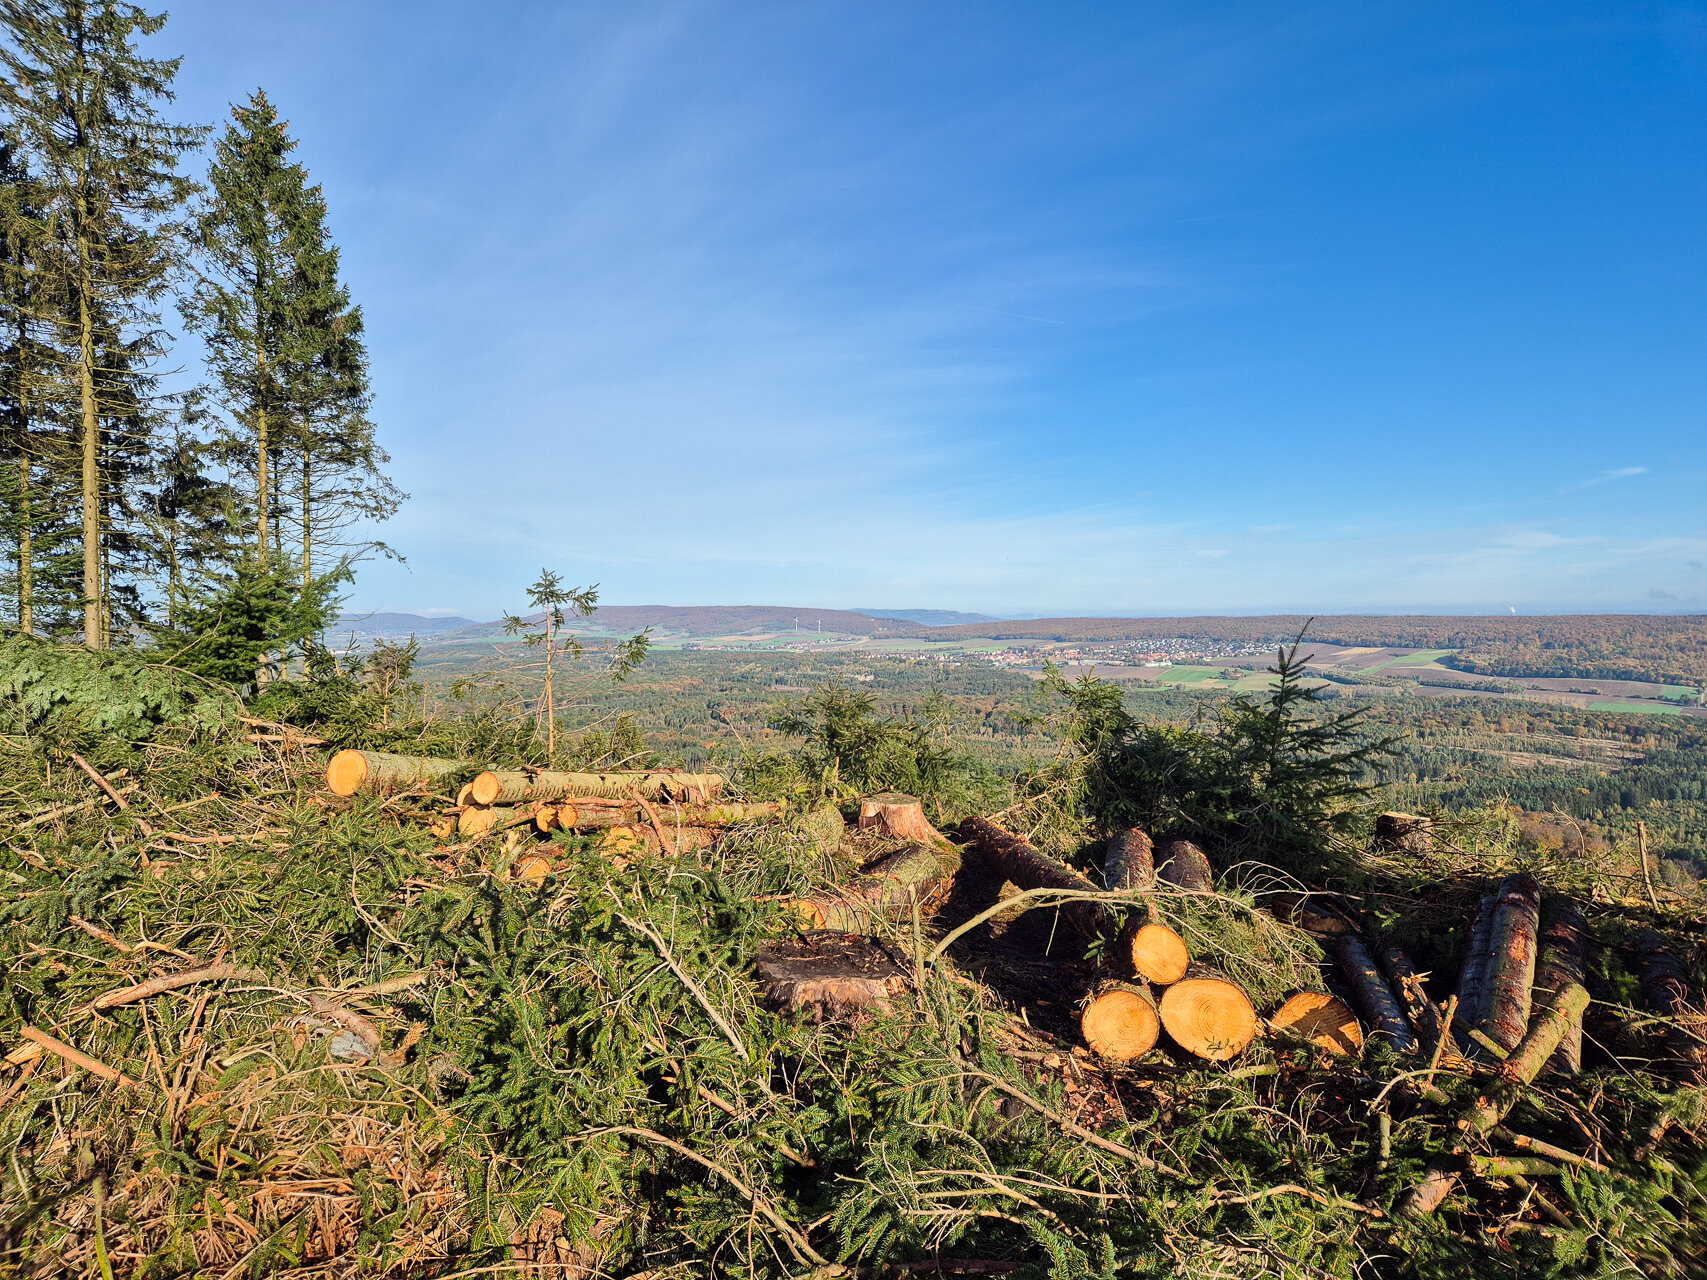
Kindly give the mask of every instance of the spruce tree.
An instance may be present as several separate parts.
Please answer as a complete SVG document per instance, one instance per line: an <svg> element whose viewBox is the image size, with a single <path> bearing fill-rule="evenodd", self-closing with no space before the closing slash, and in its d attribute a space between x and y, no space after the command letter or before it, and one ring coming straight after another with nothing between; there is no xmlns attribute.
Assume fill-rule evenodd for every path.
<svg viewBox="0 0 1707 1280"><path fill-rule="evenodd" d="M108 647L115 587L111 573L129 558L129 548L111 546L112 520L127 498L113 472L120 467L140 465L151 426L149 364L163 352L154 307L179 256L182 209L195 184L176 169L179 156L196 145L204 130L163 120L158 107L169 100L179 61L144 58L135 41L160 31L166 18L114 0L0 0L0 23L7 39L0 49L0 103L41 184L45 221L53 230L51 250L39 266L54 281L60 346L66 347L76 396L84 642L95 649Z"/></svg>
<svg viewBox="0 0 1707 1280"><path fill-rule="evenodd" d="M343 551L337 535L357 518L386 519L400 498L379 469L389 459L377 446L367 413L369 394L361 312L338 277L339 255L326 226L327 208L321 187L309 183L306 168L290 158L297 145L263 91L257 91L245 105L234 105L209 173L209 203L195 223L202 275L183 309L186 323L203 337L214 382L210 398L226 415L222 441L228 467L248 475L254 506L250 546L262 565L296 559L303 590ZM292 552L286 552L286 520L294 524Z"/></svg>

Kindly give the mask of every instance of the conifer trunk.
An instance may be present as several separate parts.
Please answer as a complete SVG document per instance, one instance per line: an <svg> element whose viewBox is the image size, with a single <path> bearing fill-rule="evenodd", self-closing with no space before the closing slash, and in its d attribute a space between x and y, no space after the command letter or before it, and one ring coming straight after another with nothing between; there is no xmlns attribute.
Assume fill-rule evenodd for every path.
<svg viewBox="0 0 1707 1280"><path fill-rule="evenodd" d="M1455 1020L1465 1030L1479 1026L1482 1012L1487 960L1487 944L1497 895L1490 893L1482 897L1465 939L1457 991L1458 1001Z"/></svg>
<svg viewBox="0 0 1707 1280"><path fill-rule="evenodd" d="M1581 984L1585 981L1588 941L1588 928L1581 911L1573 901L1561 895L1550 895L1542 904L1541 952L1534 983L1534 999L1546 1000L1571 983ZM1573 1076L1580 1071L1583 1036L1582 1022L1580 1016L1566 1029L1559 1047L1547 1064L1547 1071Z"/></svg>
<svg viewBox="0 0 1707 1280"><path fill-rule="evenodd" d="M1640 930L1628 942L1635 952L1636 969L1643 1002L1651 1009L1673 1020L1666 1030L1663 1042L1667 1059L1663 1066L1667 1073L1687 1083L1697 1084L1707 1081L1707 1016L1703 1016L1686 971L1663 936L1652 930Z"/></svg>
<svg viewBox="0 0 1707 1280"><path fill-rule="evenodd" d="M1105 857L1104 872L1105 886L1111 890L1149 890L1153 886L1155 878L1154 851L1150 837L1139 827L1134 826L1121 830L1110 839Z"/></svg>
<svg viewBox="0 0 1707 1280"><path fill-rule="evenodd" d="M87 293L89 273L87 240L80 236L78 240L79 268L83 276L79 283L79 373L81 424L82 582L84 601L84 636L86 647L97 650L107 647L102 607L100 475L99 470L99 418L94 379L95 363L92 322Z"/></svg>
<svg viewBox="0 0 1707 1280"><path fill-rule="evenodd" d="M1500 885L1489 929L1480 1030L1502 1048L1511 1051L1528 1031L1537 958L1540 886L1533 876L1521 874L1509 877Z"/></svg>
<svg viewBox="0 0 1707 1280"><path fill-rule="evenodd" d="M21 439L18 465L19 511L20 528L18 549L17 580L18 615L20 630L26 634L34 634L33 605L33 516L30 486L31 477L29 460Z"/></svg>
<svg viewBox="0 0 1707 1280"><path fill-rule="evenodd" d="M1350 989L1359 1010L1373 1033L1382 1033L1400 1052L1413 1053L1419 1048L1416 1036L1399 1003L1361 936L1354 934L1343 934L1333 940L1333 952L1341 975Z"/></svg>
<svg viewBox="0 0 1707 1280"><path fill-rule="evenodd" d="M1045 855L1028 841L981 817L970 817L961 824L961 832L985 857L995 873L1021 889L1058 889L1095 893L1098 889L1083 875ZM1085 938L1095 938L1108 916L1097 902L1082 900L1069 900L1057 909L1060 917Z"/></svg>
<svg viewBox="0 0 1707 1280"><path fill-rule="evenodd" d="M1163 843L1154 853L1155 873L1158 880L1188 891L1208 893L1213 891L1213 874L1209 861L1201 849L1189 840L1171 839Z"/></svg>

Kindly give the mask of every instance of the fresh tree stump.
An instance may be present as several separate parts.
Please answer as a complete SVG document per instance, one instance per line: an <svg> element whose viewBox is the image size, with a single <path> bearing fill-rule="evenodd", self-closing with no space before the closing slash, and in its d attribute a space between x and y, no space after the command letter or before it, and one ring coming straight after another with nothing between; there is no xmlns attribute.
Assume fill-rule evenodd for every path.
<svg viewBox="0 0 1707 1280"><path fill-rule="evenodd" d="M983 818L971 817L961 824L961 832L984 856L996 874L1022 889L1058 889L1096 894L1098 888L1081 874L1045 855L1026 840ZM1084 938L1095 938L1108 920L1108 913L1095 901L1068 900L1057 909L1060 918Z"/></svg>
<svg viewBox="0 0 1707 1280"><path fill-rule="evenodd" d="M1415 1035L1397 999L1360 935L1344 934L1333 939L1333 952L1338 969L1350 990L1359 1009L1374 1034L1380 1034L1402 1052L1416 1052L1419 1046Z"/></svg>
<svg viewBox="0 0 1707 1280"><path fill-rule="evenodd" d="M1107 889L1148 891L1153 885L1155 878L1154 851L1151 839L1141 828L1134 826L1118 832L1110 839L1105 857L1104 880Z"/></svg>
<svg viewBox="0 0 1707 1280"><path fill-rule="evenodd" d="M857 825L859 829L876 831L891 838L928 845L946 843L946 838L926 818L920 801L914 797L898 793L883 793L862 799Z"/></svg>
<svg viewBox="0 0 1707 1280"><path fill-rule="evenodd" d="M1652 930L1641 930L1631 936L1627 943L1633 951L1642 1001L1652 1010L1674 1020L1665 1032L1666 1073L1688 1083L1707 1083L1707 1020L1692 988L1687 972L1663 936Z"/></svg>
<svg viewBox="0 0 1707 1280"><path fill-rule="evenodd" d="M1114 1062L1131 1062L1153 1049L1159 1037L1161 1023L1153 998L1148 990L1135 984L1110 982L1102 985L1087 1003L1081 1014L1080 1029L1087 1045L1100 1056Z"/></svg>
<svg viewBox="0 0 1707 1280"><path fill-rule="evenodd" d="M409 756L382 752L345 749L336 753L327 764L326 775L328 788L338 796L350 796L358 793L375 796L392 794L427 784L448 784L458 776L475 771L479 766L471 761Z"/></svg>
<svg viewBox="0 0 1707 1280"><path fill-rule="evenodd" d="M1207 857L1200 848L1190 841L1182 839L1172 839L1163 842L1155 851L1155 873L1158 880L1184 890L1207 893L1213 891L1213 872Z"/></svg>
<svg viewBox="0 0 1707 1280"><path fill-rule="evenodd" d="M889 1008L893 998L908 988L907 971L887 949L873 939L840 933L819 933L803 939L778 939L761 944L754 962L765 1006L776 1013L803 1014L817 1021L846 1019Z"/></svg>
<svg viewBox="0 0 1707 1280"><path fill-rule="evenodd" d="M1427 817L1399 812L1390 811L1378 815L1376 821L1376 839L1379 844L1394 851L1417 855L1431 854L1433 848L1432 821Z"/></svg>
<svg viewBox="0 0 1707 1280"><path fill-rule="evenodd" d="M1306 991L1294 995L1284 1002L1269 1021L1274 1030L1296 1035L1329 1052L1343 1056L1356 1056L1362 1051L1363 1035L1358 1019L1351 1009L1335 997L1324 992Z"/></svg>
<svg viewBox="0 0 1707 1280"><path fill-rule="evenodd" d="M1187 945L1174 930L1164 924L1151 922L1122 935L1121 953L1130 960L1132 971L1148 982L1163 986L1170 985L1184 978L1190 965L1190 954Z"/></svg>
<svg viewBox="0 0 1707 1280"><path fill-rule="evenodd" d="M1259 1024L1254 1007L1243 990L1227 979L1204 971L1169 986L1163 993L1157 1009L1163 1026L1179 1048L1211 1061L1224 1061L1240 1054L1258 1034Z"/></svg>
<svg viewBox="0 0 1707 1280"><path fill-rule="evenodd" d="M1511 1050L1523 1039L1529 1027L1539 931L1540 886L1533 876L1521 874L1505 878L1497 893L1488 936L1480 1030L1503 1049Z"/></svg>
<svg viewBox="0 0 1707 1280"><path fill-rule="evenodd" d="M1585 983L1589 935L1586 921L1576 903L1564 895L1549 895L1542 901L1540 952L1534 983L1534 999L1547 1000L1568 985ZM1574 1075L1580 1072L1583 1037L1583 1027L1580 1017L1565 1032L1559 1047L1545 1068L1553 1074Z"/></svg>
<svg viewBox="0 0 1707 1280"><path fill-rule="evenodd" d="M898 918L909 912L914 902L925 903L943 883L959 872L960 856L954 846L933 847L917 843L884 858L836 894L800 900L792 904L810 927L856 933L862 932L877 920Z"/></svg>

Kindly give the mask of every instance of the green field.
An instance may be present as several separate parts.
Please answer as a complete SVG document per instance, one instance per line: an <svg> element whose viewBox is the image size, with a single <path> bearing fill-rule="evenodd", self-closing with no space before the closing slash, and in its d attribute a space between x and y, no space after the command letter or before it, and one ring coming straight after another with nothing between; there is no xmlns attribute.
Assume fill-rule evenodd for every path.
<svg viewBox="0 0 1707 1280"><path fill-rule="evenodd" d="M1593 711L1676 715L1681 713L1680 708L1653 702L1643 702L1606 700L1590 702L1589 710Z"/></svg>
<svg viewBox="0 0 1707 1280"><path fill-rule="evenodd" d="M1365 674L1390 667L1411 667L1432 665L1437 663L1440 659L1451 654L1453 650L1446 649L1422 650L1422 651L1393 658L1365 670Z"/></svg>
<svg viewBox="0 0 1707 1280"><path fill-rule="evenodd" d="M1158 683L1192 684L1220 679L1225 673L1221 668L1211 667L1178 665L1167 669L1158 678Z"/></svg>

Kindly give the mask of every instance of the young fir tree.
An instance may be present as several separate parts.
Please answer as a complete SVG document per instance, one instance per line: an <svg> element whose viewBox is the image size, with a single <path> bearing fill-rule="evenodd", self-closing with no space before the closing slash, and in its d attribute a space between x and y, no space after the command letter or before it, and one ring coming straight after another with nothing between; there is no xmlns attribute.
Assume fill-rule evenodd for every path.
<svg viewBox="0 0 1707 1280"><path fill-rule="evenodd" d="M166 18L114 0L0 0L0 102L40 181L46 222L53 228L52 251L39 268L56 281L58 344L67 348L77 401L78 499L81 526L83 635L90 648L106 648L110 640L114 561L107 522L117 509L114 471L124 457L144 457L152 414L141 412L152 390L145 371L162 350L154 307L179 256L180 212L195 184L177 171L178 157L195 146L204 130L164 121L157 105L170 100L179 60L146 59L136 50L136 40L159 32Z"/></svg>
<svg viewBox="0 0 1707 1280"><path fill-rule="evenodd" d="M203 336L215 382L210 395L227 417L222 443L229 467L247 474L253 498L252 548L263 564L295 559L303 589L350 548L339 542L340 532L358 518L383 519L393 513L401 497L379 471L388 458L377 446L367 411L369 395L361 313L338 278L339 256L326 225L327 207L320 187L310 185L305 167L289 159L297 145L264 92L257 91L246 104L235 106L209 172L210 201L195 225L205 270L183 309L187 325ZM286 519L295 524L287 552Z"/></svg>

